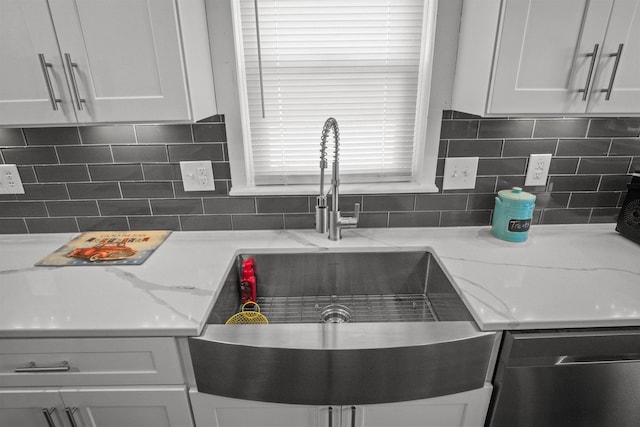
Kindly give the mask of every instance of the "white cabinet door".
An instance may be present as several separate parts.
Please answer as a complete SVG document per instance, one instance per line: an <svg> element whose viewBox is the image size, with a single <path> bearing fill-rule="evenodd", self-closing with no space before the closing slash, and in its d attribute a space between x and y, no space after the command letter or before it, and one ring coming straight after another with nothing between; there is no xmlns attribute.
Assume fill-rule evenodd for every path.
<svg viewBox="0 0 640 427"><path fill-rule="evenodd" d="M492 390L491 384L486 384L483 388L456 394L421 400L385 404L363 405L342 408L342 427L478 427L484 425Z"/></svg>
<svg viewBox="0 0 640 427"><path fill-rule="evenodd" d="M54 22L63 59L68 75L72 96L80 123L99 122L186 120L190 118L176 4L175 0L134 1L126 0L50 0L51 14Z"/></svg>
<svg viewBox="0 0 640 427"><path fill-rule="evenodd" d="M64 389L60 391L65 408L69 408L78 427L121 427L125 426L146 427L193 427L190 410L185 387L139 388L127 387L129 388L84 388L72 390Z"/></svg>
<svg viewBox="0 0 640 427"><path fill-rule="evenodd" d="M588 97L584 90L589 79L589 69L597 64L598 52L601 49L613 0L564 0L560 2L553 0L511 0L504 2L503 25L497 45L491 98L488 105L488 112L494 114L542 113L582 113L586 111ZM596 57L591 56L597 47Z"/></svg>
<svg viewBox="0 0 640 427"><path fill-rule="evenodd" d="M52 425L57 426L61 426L65 425L60 419L65 416L58 391L53 389L7 390L0 389L0 426L15 427L36 427L40 426L45 427Z"/></svg>
<svg viewBox="0 0 640 427"><path fill-rule="evenodd" d="M190 396L195 422L198 427L249 427L253 426L270 427L395 427L476 427L484 425L493 386L487 383L483 388L461 393L421 400L383 404L331 406L292 405L234 399L191 391Z"/></svg>
<svg viewBox="0 0 640 427"><path fill-rule="evenodd" d="M453 91L452 108L469 113L484 115L521 115L532 114L573 115L598 114L607 115L640 114L640 0L486 0L464 2L455 82Z"/></svg>
<svg viewBox="0 0 640 427"><path fill-rule="evenodd" d="M2 0L0 4L0 124L47 124L74 123L76 120L56 39L55 33L46 0ZM43 62L50 65L42 67L41 58Z"/></svg>
<svg viewBox="0 0 640 427"><path fill-rule="evenodd" d="M640 112L640 0L616 0L612 9L610 21L602 48L588 108L588 112L595 113L615 113L620 114ZM611 86L611 92L608 100L607 95L609 86ZM618 50L622 51L618 58Z"/></svg>
<svg viewBox="0 0 640 427"><path fill-rule="evenodd" d="M197 427L286 427L290 426L301 427L340 427L340 407L335 407L330 410L328 406L293 405L263 402L252 401L222 397L191 391L190 398ZM328 420L331 415L331 422Z"/></svg>

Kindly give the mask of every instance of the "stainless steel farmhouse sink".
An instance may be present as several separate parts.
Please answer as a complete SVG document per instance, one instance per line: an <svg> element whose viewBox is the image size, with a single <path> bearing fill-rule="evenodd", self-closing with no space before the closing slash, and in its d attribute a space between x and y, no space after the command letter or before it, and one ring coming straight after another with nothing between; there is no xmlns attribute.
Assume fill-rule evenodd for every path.
<svg viewBox="0 0 640 427"><path fill-rule="evenodd" d="M199 337L188 338L198 392L259 401L315 405L366 404L422 399L481 388L489 375L498 337L496 333L479 330L437 257L431 250L419 248L365 249L348 248L283 251L244 251L238 254L230 267L210 313L207 326ZM270 323L257 325L225 325L225 321L240 309L239 266L249 256L255 260L259 304Z"/></svg>

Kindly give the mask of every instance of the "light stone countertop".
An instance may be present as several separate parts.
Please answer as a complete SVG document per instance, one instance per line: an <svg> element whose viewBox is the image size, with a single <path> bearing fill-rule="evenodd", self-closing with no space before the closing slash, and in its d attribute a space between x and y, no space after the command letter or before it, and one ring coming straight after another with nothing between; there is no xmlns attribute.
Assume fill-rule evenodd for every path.
<svg viewBox="0 0 640 427"><path fill-rule="evenodd" d="M481 330L635 326L640 326L640 246L622 237L614 231L614 224L593 225L533 226L525 243L512 243L499 240L490 235L488 227L359 229L345 230L341 241L333 242L311 230L275 231L174 232L143 265L135 266L100 266L34 267L34 263L65 244L78 234L0 235L0 337L129 336L192 336L201 333L218 290L236 253L248 250L274 251L296 249L323 251L329 248L367 248L424 247L433 249L452 278Z"/></svg>

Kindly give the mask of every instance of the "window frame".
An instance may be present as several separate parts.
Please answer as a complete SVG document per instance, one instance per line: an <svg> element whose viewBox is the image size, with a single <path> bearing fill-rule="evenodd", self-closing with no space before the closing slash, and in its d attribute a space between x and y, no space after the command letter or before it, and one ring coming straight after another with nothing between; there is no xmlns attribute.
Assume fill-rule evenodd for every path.
<svg viewBox="0 0 640 427"><path fill-rule="evenodd" d="M436 27L432 35L424 34L428 58L423 54L423 61L431 59L429 67L422 67L431 75L422 80L423 102L416 108L416 117L427 117L418 131L422 134L416 152L416 168L411 182L340 184L341 194L427 193L439 191L435 183L442 116L442 110L450 110L461 14L462 0L425 0L425 13ZM251 173L246 166L249 144L244 144L244 135L248 132L242 120L243 104L240 94L246 91L243 77L239 75L235 47L242 41L234 27L233 13L238 13L236 0L207 0L207 13L218 111L225 115L225 119L231 176L231 186L229 194L233 196L272 195L312 195L318 193L320 185L253 185ZM318 138L321 132L322 123L318 123Z"/></svg>

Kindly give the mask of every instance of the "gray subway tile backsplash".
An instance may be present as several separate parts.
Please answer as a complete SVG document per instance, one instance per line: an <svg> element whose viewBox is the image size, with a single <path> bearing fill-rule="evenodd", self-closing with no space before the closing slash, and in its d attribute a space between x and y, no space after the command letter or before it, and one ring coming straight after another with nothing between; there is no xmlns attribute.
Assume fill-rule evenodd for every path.
<svg viewBox="0 0 640 427"><path fill-rule="evenodd" d="M61 146L56 148L60 162L64 164L73 164L80 163L84 164L93 163L113 163L113 159L110 147L108 146Z"/></svg>
<svg viewBox="0 0 640 427"><path fill-rule="evenodd" d="M590 125L588 133L588 137L636 137L640 136L640 118L606 118L602 119L592 119Z"/></svg>
<svg viewBox="0 0 640 427"><path fill-rule="evenodd" d="M631 138L627 139L613 139L611 146L609 153L610 156L640 156L640 138Z"/></svg>
<svg viewBox="0 0 640 427"><path fill-rule="evenodd" d="M65 186L65 184L41 183L43 184L34 183L36 184L27 184L23 185L25 193L16 195L17 200L65 200L69 199L69 195Z"/></svg>
<svg viewBox="0 0 640 427"><path fill-rule="evenodd" d="M175 145L168 145L169 160L172 162L205 160L220 161L224 159L222 144L216 143L199 143L195 144Z"/></svg>
<svg viewBox="0 0 640 427"><path fill-rule="evenodd" d="M631 161L631 157L582 157L579 164L577 174L620 174L628 172Z"/></svg>
<svg viewBox="0 0 640 427"><path fill-rule="evenodd" d="M56 151L54 146L48 146L44 147L12 148L0 149L2 155L5 163L9 164L26 165L53 164L58 164L59 162Z"/></svg>
<svg viewBox="0 0 640 427"><path fill-rule="evenodd" d="M167 215L190 214L203 214L203 205L201 199L170 199L166 200L160 199L158 200L150 200L151 207L153 215Z"/></svg>
<svg viewBox="0 0 640 427"><path fill-rule="evenodd" d="M118 165L89 165L88 170L92 181L139 181L143 180L143 167L139 164L122 164Z"/></svg>
<svg viewBox="0 0 640 427"><path fill-rule="evenodd" d="M501 157L503 140L450 140L448 146L448 157Z"/></svg>
<svg viewBox="0 0 640 427"><path fill-rule="evenodd" d="M478 136L480 138L531 138L535 121L533 120L518 120L496 119L484 120L480 121Z"/></svg>
<svg viewBox="0 0 640 427"><path fill-rule="evenodd" d="M112 146L113 159L115 163L152 162L168 162L168 155L166 145L152 145L146 146L124 145L122 146Z"/></svg>
<svg viewBox="0 0 640 427"><path fill-rule="evenodd" d="M502 157L528 157L532 154L555 154L556 151L557 139L534 139L512 140L508 140L505 140L503 154L502 152Z"/></svg>
<svg viewBox="0 0 640 427"><path fill-rule="evenodd" d="M305 213L309 212L309 207L308 198L305 196L298 196L296 197L256 197L256 203L257 213Z"/></svg>
<svg viewBox="0 0 640 427"><path fill-rule="evenodd" d="M64 201L49 201L45 202L48 212L51 217L76 217L95 216L100 215L96 201L74 201L66 200Z"/></svg>
<svg viewBox="0 0 640 427"><path fill-rule="evenodd" d="M18 128L0 128L0 147L20 146L24 146L25 142L23 133L22 129Z"/></svg>
<svg viewBox="0 0 640 427"><path fill-rule="evenodd" d="M174 198L173 186L171 182L121 182L120 185L123 198Z"/></svg>
<svg viewBox="0 0 640 427"><path fill-rule="evenodd" d="M0 195L0 234L134 229L213 230L313 229L315 196L285 196L229 197L230 173L224 116L219 115L192 125L127 125L43 128L0 128L0 163L17 163L25 188L25 195ZM481 157L475 189L441 190L437 193L365 195L341 195L341 212L351 215L354 203L362 203L359 227L420 227L490 225L496 191L518 186L537 195L534 223L553 224L614 222L630 181L629 173L640 166L640 118L483 118L458 111L444 111L443 115L436 183L441 189L445 157ZM211 160L214 172L216 189L212 192L184 192L179 165L181 160ZM523 187L529 154L553 153L547 186Z"/></svg>
<svg viewBox="0 0 640 427"><path fill-rule="evenodd" d="M145 144L149 143L153 144L164 143L191 143L193 140L192 130L190 125L136 125L135 129L139 144Z"/></svg>
<svg viewBox="0 0 640 427"><path fill-rule="evenodd" d="M80 231L79 230L77 222L75 218L27 218L25 219L29 233L51 233L74 232Z"/></svg>
<svg viewBox="0 0 640 427"><path fill-rule="evenodd" d="M180 218L181 230L186 231L213 230L231 230L231 215L182 215Z"/></svg>
<svg viewBox="0 0 640 427"><path fill-rule="evenodd" d="M78 127L57 127L55 128L27 128L23 129L27 145L31 146L42 145L51 146L74 145L80 144L80 137Z"/></svg>
<svg viewBox="0 0 640 427"><path fill-rule="evenodd" d="M552 120L538 119L535 124L533 135L534 138L550 138L585 137L588 129L589 119L550 119Z"/></svg>
<svg viewBox="0 0 640 427"><path fill-rule="evenodd" d="M558 156L607 156L611 143L611 139L606 139L592 138L590 139L561 139L558 144L556 154Z"/></svg>
<svg viewBox="0 0 640 427"><path fill-rule="evenodd" d="M134 127L133 125L106 125L102 126L85 126L79 128L80 136L82 144L101 144L105 145L126 144L134 144L137 142Z"/></svg>
<svg viewBox="0 0 640 427"><path fill-rule="evenodd" d="M151 215L151 210L149 201L145 199L135 200L127 200L118 199L114 200L99 200L98 204L101 214L105 216L132 215Z"/></svg>
<svg viewBox="0 0 640 427"><path fill-rule="evenodd" d="M71 199L92 199L96 200L120 198L122 197L119 185L117 182L107 182L103 183L68 183L67 188Z"/></svg>
<svg viewBox="0 0 640 427"><path fill-rule="evenodd" d="M35 173L39 182L84 182L89 181L89 171L86 165L49 165L45 166L34 166Z"/></svg>
<svg viewBox="0 0 640 427"><path fill-rule="evenodd" d="M259 215L232 215L232 219L233 229L238 230L251 230L274 229L284 229L284 214L261 214Z"/></svg>

